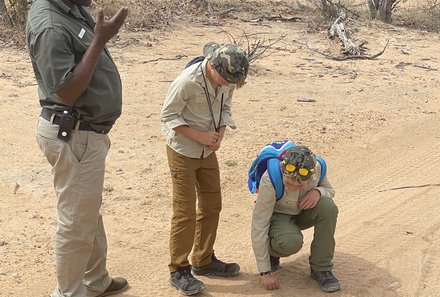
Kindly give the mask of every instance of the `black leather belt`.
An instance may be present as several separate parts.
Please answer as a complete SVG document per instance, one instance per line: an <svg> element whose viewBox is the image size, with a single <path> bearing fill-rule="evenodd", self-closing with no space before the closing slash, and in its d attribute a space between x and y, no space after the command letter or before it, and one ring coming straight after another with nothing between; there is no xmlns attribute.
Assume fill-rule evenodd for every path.
<svg viewBox="0 0 440 297"><path fill-rule="evenodd" d="M94 129L86 122L80 122L79 125L78 130L89 131L93 131L99 134L106 134L110 131L106 130L98 131ZM44 108L42 108L41 115L41 117L49 121L51 121L52 116L54 113L48 109ZM56 114L53 117L53 119L52 123L58 125L60 124L60 116ZM74 127L76 127L76 121Z"/></svg>

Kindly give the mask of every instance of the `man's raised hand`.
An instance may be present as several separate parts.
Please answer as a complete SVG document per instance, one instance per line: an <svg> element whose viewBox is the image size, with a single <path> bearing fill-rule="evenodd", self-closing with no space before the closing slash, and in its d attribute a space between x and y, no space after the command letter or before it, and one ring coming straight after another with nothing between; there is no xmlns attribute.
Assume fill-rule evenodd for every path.
<svg viewBox="0 0 440 297"><path fill-rule="evenodd" d="M119 32L119 30L123 24L128 14L128 7L122 7L114 16L109 19L105 18L103 10L101 8L98 12L97 20L96 25L94 31L95 37L99 44L104 45Z"/></svg>

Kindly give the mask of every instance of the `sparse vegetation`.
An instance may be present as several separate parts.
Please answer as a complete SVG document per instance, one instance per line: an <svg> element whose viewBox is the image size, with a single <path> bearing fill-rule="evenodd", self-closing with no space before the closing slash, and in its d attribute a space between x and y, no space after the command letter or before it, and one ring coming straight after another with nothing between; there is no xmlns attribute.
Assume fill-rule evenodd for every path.
<svg viewBox="0 0 440 297"><path fill-rule="evenodd" d="M396 23L409 28L424 30L432 32L440 32L440 0L427 0L422 4L418 5L414 7L406 8L401 8L395 13L396 17L395 19Z"/></svg>
<svg viewBox="0 0 440 297"><path fill-rule="evenodd" d="M249 20L253 18L268 18L274 16L288 15L301 16L306 23L306 27L312 32L314 26L332 25L328 20L336 17L338 9L344 8L350 18L376 18L381 14L380 9L387 6L393 14L391 20L391 13L387 16L392 23L418 29L436 32L440 32L440 0L423 0L419 1L403 0L331 0L295 1L290 0L272 1L257 0L240 2L229 0L138 0L96 0L90 9L95 10L101 7L105 10L106 15L113 15L121 6L125 5L129 7L129 16L123 30L134 31L166 30L171 28L175 22L192 23L197 22L209 25L222 25L225 19L230 18ZM0 39L2 44L15 45L24 45L24 28L26 20L27 10L33 0L0 0ZM304 16L311 16L305 21Z"/></svg>

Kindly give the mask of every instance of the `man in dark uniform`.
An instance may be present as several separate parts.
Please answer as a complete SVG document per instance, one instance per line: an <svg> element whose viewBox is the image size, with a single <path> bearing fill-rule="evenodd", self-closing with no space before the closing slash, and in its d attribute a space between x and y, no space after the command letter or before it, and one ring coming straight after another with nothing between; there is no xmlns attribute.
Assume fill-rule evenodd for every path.
<svg viewBox="0 0 440 297"><path fill-rule="evenodd" d="M62 297L109 296L128 289L128 281L123 278L111 278L106 268L107 242L100 211L105 170L105 161L110 145L108 133L121 113L122 99L121 80L117 69L105 45L113 37L117 34L127 15L128 9L124 6L111 19L105 20L103 12L99 11L96 25L86 8L91 4L91 0L34 0L30 9L26 29L27 43L32 64L38 85L38 92L42 111L38 123L37 141L51 166L54 174L54 186L57 197L57 226L55 242L57 281L57 286L51 297Z"/></svg>

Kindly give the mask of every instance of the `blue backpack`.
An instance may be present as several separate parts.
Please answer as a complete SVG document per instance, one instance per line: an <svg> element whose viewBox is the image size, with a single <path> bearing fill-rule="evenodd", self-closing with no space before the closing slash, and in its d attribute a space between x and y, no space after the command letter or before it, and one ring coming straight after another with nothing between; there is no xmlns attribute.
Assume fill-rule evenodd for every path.
<svg viewBox="0 0 440 297"><path fill-rule="evenodd" d="M264 146L259 152L251 164L251 166L248 172L248 186L251 193L258 193L260 180L263 175L267 170L276 194L276 200L279 200L283 196L284 190L284 185L282 179L282 173L279 164L283 157L287 152L288 149L295 146L295 144L288 140L284 140L280 141L275 141ZM321 167L320 181L325 177L327 169L326 161L320 157L316 157Z"/></svg>

